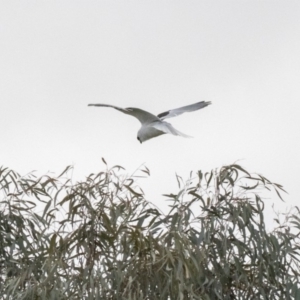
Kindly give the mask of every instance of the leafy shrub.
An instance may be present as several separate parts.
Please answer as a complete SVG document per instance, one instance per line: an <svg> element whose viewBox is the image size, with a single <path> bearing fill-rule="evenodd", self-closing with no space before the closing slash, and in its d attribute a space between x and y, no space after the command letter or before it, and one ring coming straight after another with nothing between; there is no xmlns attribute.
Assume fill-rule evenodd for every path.
<svg viewBox="0 0 300 300"><path fill-rule="evenodd" d="M43 176L38 178L31 174L22 176L6 168L0 168L0 294L3 299L213 299L300 299L299 272L300 246L299 242L300 222L298 207L295 214L288 215L284 223L280 224L271 232L266 231L263 212L264 204L261 195L273 188L281 199L282 186L271 182L263 176L251 174L238 165L229 165L205 174L200 171L185 183L178 176L179 190L177 194L164 195L170 203L170 210L165 214L145 199L143 193L138 187L134 176L126 176L122 167L116 166L99 173L90 175L83 181L73 184L68 177L69 166L57 177ZM150 174L146 167L142 172Z"/></svg>

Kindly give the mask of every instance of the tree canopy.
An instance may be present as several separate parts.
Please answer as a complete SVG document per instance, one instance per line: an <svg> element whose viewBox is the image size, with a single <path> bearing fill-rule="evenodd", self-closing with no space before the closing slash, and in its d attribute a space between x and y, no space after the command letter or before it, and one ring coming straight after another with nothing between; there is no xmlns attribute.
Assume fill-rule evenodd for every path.
<svg viewBox="0 0 300 300"><path fill-rule="evenodd" d="M72 183L68 167L58 176L44 175L38 178L32 173L23 176L7 168L0 168L0 294L2 299L210 299L300 299L300 246L299 239L300 227L299 208L285 216L284 220L274 217L278 225L270 231L266 230L264 215L264 195L270 193L281 198L282 186L274 183L261 175L249 173L239 165L233 164L205 173L198 171L186 182L177 176L179 191L174 194L166 194L161 201L169 201L169 211L165 213L149 201L139 187L135 176L128 176L121 166L109 168L106 164L105 170L96 174L91 174L83 181ZM148 176L150 171L145 167L139 171Z"/></svg>

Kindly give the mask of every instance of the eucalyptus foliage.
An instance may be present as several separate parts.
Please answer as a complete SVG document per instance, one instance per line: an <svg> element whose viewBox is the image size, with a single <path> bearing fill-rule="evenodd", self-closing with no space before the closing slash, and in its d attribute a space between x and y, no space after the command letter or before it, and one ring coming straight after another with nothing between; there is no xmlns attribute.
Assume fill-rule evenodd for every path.
<svg viewBox="0 0 300 300"><path fill-rule="evenodd" d="M0 168L0 299L215 299L300 299L299 271L300 247L299 241L300 221L298 208L287 216L282 224L277 218L278 226L270 232L266 231L263 212L266 192L274 190L281 199L282 186L271 182L263 176L251 174L238 165L231 165L203 174L200 170L186 182L177 176L179 187L178 194L164 195L165 201L169 201L169 210L166 214L146 199L134 176L126 176L123 168L116 166L88 176L85 180L73 184L68 174L70 167L57 177L46 175L37 178L33 173L23 176L6 168ZM141 172L150 175L146 167Z"/></svg>

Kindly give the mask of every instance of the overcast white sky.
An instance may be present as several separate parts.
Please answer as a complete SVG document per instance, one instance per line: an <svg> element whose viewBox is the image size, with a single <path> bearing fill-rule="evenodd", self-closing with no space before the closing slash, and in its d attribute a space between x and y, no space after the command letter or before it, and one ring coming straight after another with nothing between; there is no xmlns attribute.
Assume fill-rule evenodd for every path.
<svg viewBox="0 0 300 300"><path fill-rule="evenodd" d="M162 193L177 192L175 172L187 179L190 171L206 171L237 161L249 171L257 172L276 182L283 184L289 193L284 204L275 199L281 209L290 204L297 205L299 200L300 134L300 1L212 1L78 1L74 0L30 1L0 1L0 101L1 163L23 174L31 170L60 172L66 165L75 164L75 178L83 179L85 175L103 169L102 156L111 165L120 164L132 173L143 162L151 171L151 178L139 181L148 199L160 206L163 201ZM112 109L87 107L87 103L106 103L124 107L139 107L155 114L202 100L212 101L213 105L196 112L169 119L176 129L195 137L190 139L165 135L141 144L135 138L140 125L137 120Z"/></svg>

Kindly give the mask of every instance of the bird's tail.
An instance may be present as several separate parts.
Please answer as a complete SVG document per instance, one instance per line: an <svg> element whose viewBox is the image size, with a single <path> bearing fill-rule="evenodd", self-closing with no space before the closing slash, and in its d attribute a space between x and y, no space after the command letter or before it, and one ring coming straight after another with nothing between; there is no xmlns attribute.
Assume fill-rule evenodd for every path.
<svg viewBox="0 0 300 300"><path fill-rule="evenodd" d="M172 134L176 136L179 136L187 138L192 138L192 136L187 135L179 131L173 127L170 123L164 122L159 122L161 123L155 122L156 123L152 124L153 127L165 133Z"/></svg>

